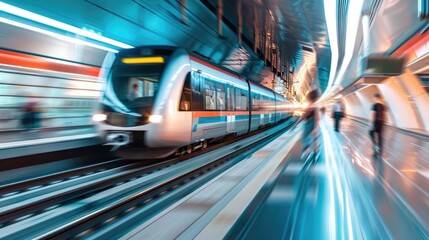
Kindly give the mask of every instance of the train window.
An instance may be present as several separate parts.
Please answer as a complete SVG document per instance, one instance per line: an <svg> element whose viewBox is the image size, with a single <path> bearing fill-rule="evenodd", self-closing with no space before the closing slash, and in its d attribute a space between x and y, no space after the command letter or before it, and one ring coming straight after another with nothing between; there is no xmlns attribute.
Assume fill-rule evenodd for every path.
<svg viewBox="0 0 429 240"><path fill-rule="evenodd" d="M245 111L249 110L248 107L248 95L247 91L240 89L236 89L236 110L240 111Z"/></svg>
<svg viewBox="0 0 429 240"><path fill-rule="evenodd" d="M240 108L242 107L241 100L242 100L241 95L241 89L235 89L235 95L236 105L236 109L237 111L244 110Z"/></svg>
<svg viewBox="0 0 429 240"><path fill-rule="evenodd" d="M264 95L263 97L262 95L261 102L261 110L266 110L268 108L269 104L269 97Z"/></svg>
<svg viewBox="0 0 429 240"><path fill-rule="evenodd" d="M209 80L207 79L209 78L205 78L204 81L204 96L205 110L216 110L216 87L214 82Z"/></svg>
<svg viewBox="0 0 429 240"><path fill-rule="evenodd" d="M191 85L191 76L189 73L186 77L183 88L179 108L180 111L190 111L191 109L191 98L192 94Z"/></svg>
<svg viewBox="0 0 429 240"><path fill-rule="evenodd" d="M248 91L242 90L242 103L243 107L242 108L247 111L248 109L249 111L249 95Z"/></svg>
<svg viewBox="0 0 429 240"><path fill-rule="evenodd" d="M108 91L105 91L104 98L109 100L113 104L114 104L123 111L129 111L144 116L150 114L153 104L158 92L161 74L163 71L163 64L158 65L144 66L114 66L108 80Z"/></svg>
<svg viewBox="0 0 429 240"><path fill-rule="evenodd" d="M225 85L218 83L216 83L216 100L217 110L226 110L225 92Z"/></svg>
<svg viewBox="0 0 429 240"><path fill-rule="evenodd" d="M231 86L227 86L226 99L227 97L227 110L230 111L234 111L235 109L235 101L234 88Z"/></svg>
<svg viewBox="0 0 429 240"><path fill-rule="evenodd" d="M260 110L261 102L260 98L260 94L255 93L253 94L252 105L252 109L256 111L259 111Z"/></svg>
<svg viewBox="0 0 429 240"><path fill-rule="evenodd" d="M200 111L204 110L203 95L201 92L201 78L200 74L196 72L192 72L192 105L191 107L192 111Z"/></svg>
<svg viewBox="0 0 429 240"><path fill-rule="evenodd" d="M200 74L200 73L194 71L193 73L192 71L192 90L194 91L201 92L201 78L202 78Z"/></svg>

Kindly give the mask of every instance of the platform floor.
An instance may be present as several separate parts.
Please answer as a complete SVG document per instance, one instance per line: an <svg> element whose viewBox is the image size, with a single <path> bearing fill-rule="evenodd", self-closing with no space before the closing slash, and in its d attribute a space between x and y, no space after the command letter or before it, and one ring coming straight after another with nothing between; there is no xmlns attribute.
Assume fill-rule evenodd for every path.
<svg viewBox="0 0 429 240"><path fill-rule="evenodd" d="M43 139L50 138L68 136L72 136L85 134L96 133L94 126L83 126L85 127L64 128L56 129L58 128L50 129L39 129L28 131L23 130L15 131L10 131L0 132L0 144L4 143L17 142L31 140Z"/></svg>
<svg viewBox="0 0 429 240"><path fill-rule="evenodd" d="M297 160L285 169L275 186L244 235L245 239L429 239L429 139L404 133L393 128L385 128L385 147L382 157L374 157L372 147L368 133L370 126L348 119L343 120L340 134L332 130L332 121L326 117L321 126L323 142L317 163L306 165L303 161Z"/></svg>
<svg viewBox="0 0 429 240"><path fill-rule="evenodd" d="M0 160L3 159L13 158L38 154L42 153L58 151L100 144L100 140L98 139L98 135L94 126L83 126L85 127L66 128L44 129L39 129L31 131L0 131Z"/></svg>

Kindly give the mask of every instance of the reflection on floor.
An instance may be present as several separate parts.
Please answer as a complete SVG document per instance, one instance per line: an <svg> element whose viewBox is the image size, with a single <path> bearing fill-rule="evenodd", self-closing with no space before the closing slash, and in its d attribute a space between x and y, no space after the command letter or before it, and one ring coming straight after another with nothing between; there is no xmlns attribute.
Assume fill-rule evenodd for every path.
<svg viewBox="0 0 429 240"><path fill-rule="evenodd" d="M31 140L50 138L58 137L71 136L95 133L96 131L94 126L84 126L80 127L65 128L45 129L37 129L29 131L21 130L23 131L0 132L0 144L3 143L17 142Z"/></svg>
<svg viewBox="0 0 429 240"><path fill-rule="evenodd" d="M347 119L342 122L342 133L333 132L331 119L324 119L321 128L323 143L316 163L304 162L298 158L292 161L285 170L251 226L245 235L246 239L429 239L429 140L405 134L392 128L387 128L385 134L385 147L382 157L374 156L368 133L369 126Z"/></svg>

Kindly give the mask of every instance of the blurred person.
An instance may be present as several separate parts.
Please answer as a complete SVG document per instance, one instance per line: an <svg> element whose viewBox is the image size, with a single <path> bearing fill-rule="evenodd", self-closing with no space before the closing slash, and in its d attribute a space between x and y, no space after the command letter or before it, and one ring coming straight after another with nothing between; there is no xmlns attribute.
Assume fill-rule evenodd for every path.
<svg viewBox="0 0 429 240"><path fill-rule="evenodd" d="M344 116L344 108L342 102L339 100L338 99L336 103L334 103L332 110L334 121L334 127L336 132L339 132L340 126L340 122L341 120Z"/></svg>
<svg viewBox="0 0 429 240"><path fill-rule="evenodd" d="M324 106L320 108L321 115L324 116L326 111L326 108Z"/></svg>
<svg viewBox="0 0 429 240"><path fill-rule="evenodd" d="M319 130L320 114L319 110L315 104L319 98L320 94L318 89L314 89L307 92L306 98L309 104L306 108L303 113L295 124L292 129L294 129L300 122L304 121L304 131L302 135L301 140L303 147L303 155L308 152L311 151L310 146L313 145L313 151L315 155L318 151L319 144L318 143Z"/></svg>
<svg viewBox="0 0 429 240"><path fill-rule="evenodd" d="M134 83L132 86L132 90L129 94L128 98L130 101L134 101L137 98L141 97L140 93L139 92L139 87L137 83Z"/></svg>
<svg viewBox="0 0 429 240"><path fill-rule="evenodd" d="M40 114L38 111L39 107L38 106L38 102L35 100L28 100L24 105L22 121L22 125L25 130L34 130L40 126L39 122L40 120Z"/></svg>
<svg viewBox="0 0 429 240"><path fill-rule="evenodd" d="M374 98L375 104L371 107L372 113L372 118L371 116L372 124L372 129L369 133L373 144L374 155L381 155L382 151L383 143L383 126L385 122L385 116L386 108L382 103L381 95L377 93L378 94L374 94ZM377 140L376 142L375 134L377 134Z"/></svg>

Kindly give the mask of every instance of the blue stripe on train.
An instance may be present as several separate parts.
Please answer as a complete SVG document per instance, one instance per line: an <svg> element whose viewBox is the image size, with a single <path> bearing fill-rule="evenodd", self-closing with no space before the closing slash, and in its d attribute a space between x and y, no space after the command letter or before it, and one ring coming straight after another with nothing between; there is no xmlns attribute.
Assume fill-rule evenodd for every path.
<svg viewBox="0 0 429 240"><path fill-rule="evenodd" d="M198 120L198 124L214 123L219 122L226 122L227 118L226 116L216 116L214 117L200 117Z"/></svg>
<svg viewBox="0 0 429 240"><path fill-rule="evenodd" d="M235 118L235 120L248 120L249 118L249 116L247 115L236 115Z"/></svg>
<svg viewBox="0 0 429 240"><path fill-rule="evenodd" d="M217 123L221 122L225 122L227 121L227 117L225 116L215 116L213 117L199 117L198 119L198 123L193 125L193 127L192 131L195 132L197 131L198 125L198 124ZM236 115L235 118L236 121L244 120L248 120L250 116L246 115ZM260 114L253 114L252 117L252 119L256 119L260 118ZM265 117L269 118L269 114L265 114Z"/></svg>

